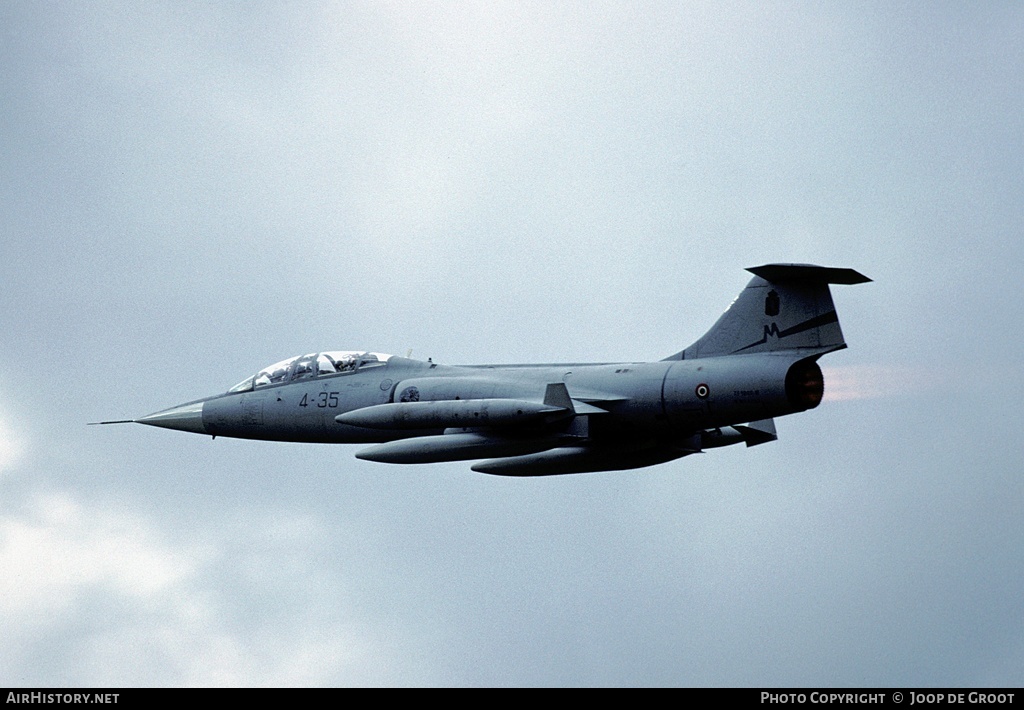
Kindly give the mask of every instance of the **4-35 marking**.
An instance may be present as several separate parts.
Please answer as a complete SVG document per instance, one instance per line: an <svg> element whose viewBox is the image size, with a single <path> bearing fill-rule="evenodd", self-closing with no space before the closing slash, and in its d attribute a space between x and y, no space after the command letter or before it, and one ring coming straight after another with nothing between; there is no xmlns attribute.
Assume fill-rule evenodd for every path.
<svg viewBox="0 0 1024 710"><path fill-rule="evenodd" d="M301 400L299 401L298 406L302 407L306 407L314 405L320 408L337 408L339 405L339 392L324 392L312 395L312 398L309 393L304 394Z"/></svg>

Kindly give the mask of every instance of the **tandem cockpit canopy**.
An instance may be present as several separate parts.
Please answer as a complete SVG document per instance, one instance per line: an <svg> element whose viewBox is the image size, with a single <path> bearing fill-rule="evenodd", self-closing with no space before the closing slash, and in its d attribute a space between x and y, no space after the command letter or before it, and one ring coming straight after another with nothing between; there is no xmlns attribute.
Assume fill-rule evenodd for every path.
<svg viewBox="0 0 1024 710"><path fill-rule="evenodd" d="M392 355L372 352L354 351L326 351L286 359L265 368L232 387L228 393L239 393L307 378L349 374L365 368L384 366Z"/></svg>

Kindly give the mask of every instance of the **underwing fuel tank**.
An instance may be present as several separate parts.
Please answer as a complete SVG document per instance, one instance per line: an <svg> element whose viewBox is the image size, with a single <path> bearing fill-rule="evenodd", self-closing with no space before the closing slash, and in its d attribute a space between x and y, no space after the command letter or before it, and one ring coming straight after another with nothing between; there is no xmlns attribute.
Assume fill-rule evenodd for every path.
<svg viewBox="0 0 1024 710"><path fill-rule="evenodd" d="M539 453L514 457L498 458L481 462L470 467L475 472L505 476L543 476L600 471L634 469L662 463L682 457L692 452L667 448L657 448L632 452L601 451L583 446L570 445Z"/></svg>
<svg viewBox="0 0 1024 710"><path fill-rule="evenodd" d="M492 427L513 426L538 422L573 414L565 408L532 401L503 399L470 399L389 403L362 408L338 415L334 419L341 424L376 429L438 429L486 426Z"/></svg>
<svg viewBox="0 0 1024 710"><path fill-rule="evenodd" d="M384 463L431 463L468 460L489 457L519 456L549 450L565 443L569 437L563 435L523 438L502 437L474 432L464 432L406 439L377 445L357 452L355 457L365 460Z"/></svg>

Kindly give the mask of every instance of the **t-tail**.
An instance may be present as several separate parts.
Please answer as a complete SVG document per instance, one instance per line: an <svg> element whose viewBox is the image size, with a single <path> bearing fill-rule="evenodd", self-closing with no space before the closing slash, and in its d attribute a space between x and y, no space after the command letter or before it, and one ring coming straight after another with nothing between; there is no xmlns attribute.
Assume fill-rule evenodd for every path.
<svg viewBox="0 0 1024 710"><path fill-rule="evenodd" d="M690 346L664 360L679 360L744 354L786 352L814 357L846 347L828 284L861 284L872 280L852 269L800 264L768 264L747 269L755 276L710 330Z"/></svg>

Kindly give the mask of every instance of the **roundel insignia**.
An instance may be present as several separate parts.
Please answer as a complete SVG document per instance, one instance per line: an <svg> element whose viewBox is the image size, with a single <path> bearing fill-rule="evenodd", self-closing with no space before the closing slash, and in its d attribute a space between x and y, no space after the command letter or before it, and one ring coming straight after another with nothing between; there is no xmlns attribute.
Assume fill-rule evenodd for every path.
<svg viewBox="0 0 1024 710"><path fill-rule="evenodd" d="M696 396L700 399L707 399L710 393L709 385L702 383L695 388L695 392Z"/></svg>

